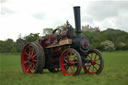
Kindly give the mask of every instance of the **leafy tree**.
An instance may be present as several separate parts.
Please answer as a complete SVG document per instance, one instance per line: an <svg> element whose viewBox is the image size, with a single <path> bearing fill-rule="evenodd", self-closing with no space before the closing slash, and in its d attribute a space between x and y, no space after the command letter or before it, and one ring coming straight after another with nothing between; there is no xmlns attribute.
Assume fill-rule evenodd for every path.
<svg viewBox="0 0 128 85"><path fill-rule="evenodd" d="M12 39L8 39L4 41L0 41L0 52L11 52L9 51L13 48L11 47L15 47L15 43Z"/></svg>
<svg viewBox="0 0 128 85"><path fill-rule="evenodd" d="M120 30L108 28L107 30L101 31L99 32L95 31L91 32L85 31L84 30L83 35L88 37L91 43L91 47L94 49L95 48L102 50L103 50L103 46L102 48L101 43L107 40L112 41L113 42L116 49L117 50L128 50L127 44L128 42L128 33ZM122 44L122 41L125 45L126 43L126 46L122 46L121 42Z"/></svg>
<svg viewBox="0 0 128 85"><path fill-rule="evenodd" d="M39 33L35 33L34 35L34 33L30 33L29 35L24 37L25 42L32 42L38 39L39 39Z"/></svg>
<svg viewBox="0 0 128 85"><path fill-rule="evenodd" d="M21 52L25 44L25 40L23 40L20 36L16 41L16 48L17 52Z"/></svg>

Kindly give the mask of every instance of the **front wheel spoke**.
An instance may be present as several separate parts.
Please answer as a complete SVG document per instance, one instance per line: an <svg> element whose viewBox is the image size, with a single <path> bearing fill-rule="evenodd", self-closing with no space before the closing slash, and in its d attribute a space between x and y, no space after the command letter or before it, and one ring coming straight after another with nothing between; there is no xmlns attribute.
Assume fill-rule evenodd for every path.
<svg viewBox="0 0 128 85"><path fill-rule="evenodd" d="M73 66L76 68L77 68L77 65L74 64Z"/></svg>
<svg viewBox="0 0 128 85"><path fill-rule="evenodd" d="M64 61L67 63L68 63L68 60L65 59Z"/></svg>
<svg viewBox="0 0 128 85"><path fill-rule="evenodd" d="M96 60L96 58L97 54L96 53L94 60Z"/></svg>
<svg viewBox="0 0 128 85"><path fill-rule="evenodd" d="M70 69L73 73L74 71L74 69L73 71L72 66L70 66Z"/></svg>
<svg viewBox="0 0 128 85"><path fill-rule="evenodd" d="M93 59L93 53L91 53L91 59Z"/></svg>
<svg viewBox="0 0 128 85"><path fill-rule="evenodd" d="M67 71L69 67L69 66L65 65L64 67Z"/></svg>
<svg viewBox="0 0 128 85"><path fill-rule="evenodd" d="M99 61L100 59L99 58L94 61Z"/></svg>
<svg viewBox="0 0 128 85"><path fill-rule="evenodd" d="M73 60L77 59L76 58L76 55L75 54Z"/></svg>
<svg viewBox="0 0 128 85"><path fill-rule="evenodd" d="M88 55L90 59L91 60L92 60L92 56Z"/></svg>
<svg viewBox="0 0 128 85"><path fill-rule="evenodd" d="M94 72L94 68L95 68L93 64L92 72Z"/></svg>
<svg viewBox="0 0 128 85"><path fill-rule="evenodd" d="M70 64L72 64L74 62L71 60L69 60Z"/></svg>
<svg viewBox="0 0 128 85"><path fill-rule="evenodd" d="M97 69L93 64L93 69L94 67L97 72Z"/></svg>
<svg viewBox="0 0 128 85"><path fill-rule="evenodd" d="M89 66L87 70L89 71L91 66Z"/></svg>
<svg viewBox="0 0 128 85"><path fill-rule="evenodd" d="M77 64L79 62L71 60L70 59L70 63L73 65Z"/></svg>
<svg viewBox="0 0 128 85"><path fill-rule="evenodd" d="M97 63L96 63L99 67L101 65Z"/></svg>
<svg viewBox="0 0 128 85"><path fill-rule="evenodd" d="M62 64L65 66L68 64L66 63Z"/></svg>
<svg viewBox="0 0 128 85"><path fill-rule="evenodd" d="M70 52L69 56L72 56L73 54L73 52Z"/></svg>

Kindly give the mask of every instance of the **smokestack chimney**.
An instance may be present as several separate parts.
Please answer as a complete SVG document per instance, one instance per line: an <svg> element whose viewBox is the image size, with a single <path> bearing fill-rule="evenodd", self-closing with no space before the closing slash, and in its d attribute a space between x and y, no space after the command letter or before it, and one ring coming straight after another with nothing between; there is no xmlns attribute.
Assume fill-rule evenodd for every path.
<svg viewBox="0 0 128 85"><path fill-rule="evenodd" d="M76 32L76 36L80 36L82 32L81 29L81 24L80 11L80 6L75 6L74 8L74 12L75 24Z"/></svg>

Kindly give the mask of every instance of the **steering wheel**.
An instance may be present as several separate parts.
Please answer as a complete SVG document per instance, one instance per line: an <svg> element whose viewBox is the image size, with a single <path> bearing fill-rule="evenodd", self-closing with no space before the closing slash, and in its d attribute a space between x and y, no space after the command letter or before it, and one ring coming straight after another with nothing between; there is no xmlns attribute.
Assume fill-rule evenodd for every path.
<svg viewBox="0 0 128 85"><path fill-rule="evenodd" d="M55 34L60 35L61 33L61 29L57 28L55 30L54 29L52 33Z"/></svg>

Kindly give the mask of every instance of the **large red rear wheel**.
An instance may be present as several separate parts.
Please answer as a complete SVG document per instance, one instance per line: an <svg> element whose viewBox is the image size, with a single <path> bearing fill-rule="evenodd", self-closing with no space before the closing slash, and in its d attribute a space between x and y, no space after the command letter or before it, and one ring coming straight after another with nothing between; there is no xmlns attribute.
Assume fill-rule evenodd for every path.
<svg viewBox="0 0 128 85"><path fill-rule="evenodd" d="M64 75L73 75L71 76L78 75L80 73L82 64L81 58L79 54L75 49L70 48L68 49L67 49L62 53L60 61L60 65L61 71L62 71Z"/></svg>
<svg viewBox="0 0 128 85"><path fill-rule="evenodd" d="M26 45L23 50L22 53L21 58L21 62L22 68L24 73L29 74L37 73L41 73L45 65L45 58L43 48L37 43L34 42L30 43L26 44Z"/></svg>
<svg viewBox="0 0 128 85"><path fill-rule="evenodd" d="M87 62L88 60L88 63L83 63L85 64L89 64L85 66L84 64L83 66L85 73L94 74L98 74L102 72L104 66L104 62L103 57L100 52L101 51L99 51L96 49L92 50L91 49L88 53L88 55L86 59Z"/></svg>

